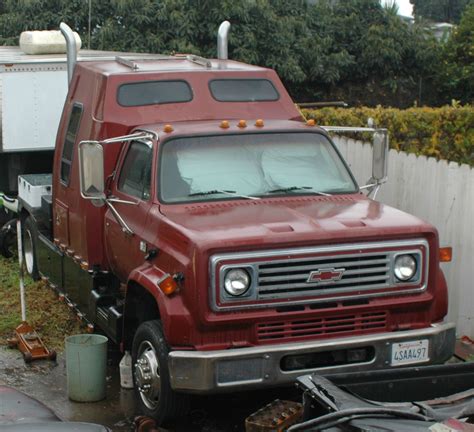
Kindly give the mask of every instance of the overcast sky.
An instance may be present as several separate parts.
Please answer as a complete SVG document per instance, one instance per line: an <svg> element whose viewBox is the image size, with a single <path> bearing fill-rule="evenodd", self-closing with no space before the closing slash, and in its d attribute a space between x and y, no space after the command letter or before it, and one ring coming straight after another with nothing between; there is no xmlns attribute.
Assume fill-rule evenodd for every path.
<svg viewBox="0 0 474 432"><path fill-rule="evenodd" d="M409 0L395 0L399 8L399 14L405 16L412 16L412 7L414 7L410 4ZM390 3L394 0L382 0L382 3Z"/></svg>

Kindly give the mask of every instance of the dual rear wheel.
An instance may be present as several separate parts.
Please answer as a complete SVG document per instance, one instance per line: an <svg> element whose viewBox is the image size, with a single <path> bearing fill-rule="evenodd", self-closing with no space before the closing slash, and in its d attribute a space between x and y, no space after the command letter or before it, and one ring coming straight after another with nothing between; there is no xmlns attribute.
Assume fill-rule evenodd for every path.
<svg viewBox="0 0 474 432"><path fill-rule="evenodd" d="M22 225L22 236L23 240L22 244L23 248L23 260L27 273L35 280L39 280L40 278L37 261L37 251L38 233L36 225L32 217L28 215L25 219ZM17 219L11 219L0 228L0 253L6 258L12 258L17 252L17 231L16 227Z"/></svg>

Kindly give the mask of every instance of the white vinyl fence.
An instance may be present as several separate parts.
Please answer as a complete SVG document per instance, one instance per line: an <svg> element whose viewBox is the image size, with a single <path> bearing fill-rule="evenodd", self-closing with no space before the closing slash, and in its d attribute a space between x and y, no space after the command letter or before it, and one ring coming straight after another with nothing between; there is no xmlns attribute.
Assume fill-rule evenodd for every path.
<svg viewBox="0 0 474 432"><path fill-rule="evenodd" d="M383 185L376 198L379 201L417 216L433 224L438 229L440 236L440 246L453 246L453 262L441 264L447 279L449 294L449 319L457 322L457 336L466 335L474 339L474 170L468 166L405 153L390 149L388 175L388 182ZM334 136L334 140L343 156L346 160L360 185L364 185L371 175L372 148L370 144L342 137Z"/></svg>

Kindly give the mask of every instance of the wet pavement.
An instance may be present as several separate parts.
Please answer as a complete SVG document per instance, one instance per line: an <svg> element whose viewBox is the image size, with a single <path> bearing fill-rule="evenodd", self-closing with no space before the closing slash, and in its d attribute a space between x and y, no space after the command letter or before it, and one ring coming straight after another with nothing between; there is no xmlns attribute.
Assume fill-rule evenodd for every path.
<svg viewBox="0 0 474 432"><path fill-rule="evenodd" d="M118 381L115 377L114 371L119 369L113 363L108 367L107 382L107 398L102 401L93 403L78 403L69 400L67 396L66 371L64 357L59 354L57 362L42 360L36 361L26 365L19 351L0 347L0 384L8 385L17 389L40 401L54 411L62 420L91 422L106 425L112 430L117 432L130 431L135 413L135 408L133 390L121 389Z"/></svg>
<svg viewBox="0 0 474 432"><path fill-rule="evenodd" d="M136 409L133 390L121 389L119 381L118 363L121 355L111 347L108 354L107 397L103 401L92 403L81 403L70 401L67 396L66 372L64 355L59 354L57 362L43 360L25 364L19 351L0 347L0 384L9 385L40 401L53 410L62 420L91 422L108 426L113 432L133 431L133 420L139 414ZM258 409L277 398L298 400L299 396L295 390L280 390L275 390L193 398L189 415L179 420L171 430L178 432L190 431L219 432L231 432L243 431L245 418Z"/></svg>

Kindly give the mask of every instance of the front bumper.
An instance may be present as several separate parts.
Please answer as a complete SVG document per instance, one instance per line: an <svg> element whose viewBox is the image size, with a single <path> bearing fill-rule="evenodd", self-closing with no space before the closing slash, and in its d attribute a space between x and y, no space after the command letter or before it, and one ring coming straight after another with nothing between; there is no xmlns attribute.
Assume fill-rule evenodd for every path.
<svg viewBox="0 0 474 432"><path fill-rule="evenodd" d="M368 335L289 344L273 345L214 351L171 351L168 358L171 387L176 391L192 393L212 393L289 385L300 375L314 372L321 374L340 373L390 368L393 343L425 339L429 339L429 359L420 365L442 363L450 358L454 352L455 336L455 323L441 323L422 329ZM302 369L287 371L281 369L281 362L285 356L302 355L348 349L366 348L373 347L374 355L370 361L311 369Z"/></svg>

